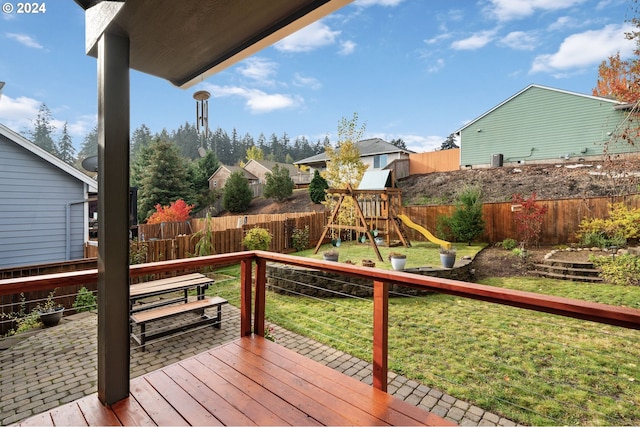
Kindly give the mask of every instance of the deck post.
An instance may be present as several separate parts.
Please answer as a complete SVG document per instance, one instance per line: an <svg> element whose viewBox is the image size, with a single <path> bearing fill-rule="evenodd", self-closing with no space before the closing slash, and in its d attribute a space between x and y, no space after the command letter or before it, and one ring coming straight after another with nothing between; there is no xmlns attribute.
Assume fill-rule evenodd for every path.
<svg viewBox="0 0 640 427"><path fill-rule="evenodd" d="M251 318L252 308L252 270L253 260L241 260L240 277L240 288L241 310L241 329L240 333L241 337L250 336L252 332Z"/></svg>
<svg viewBox="0 0 640 427"><path fill-rule="evenodd" d="M129 108L129 41L127 37L104 32L98 42L98 168L98 234L98 310L97 377L98 397L103 404L113 404L129 395L129 360L130 356L129 317L129 129L130 125Z"/></svg>
<svg viewBox="0 0 640 427"><path fill-rule="evenodd" d="M373 387L386 392L387 388L388 354L388 299L389 283L378 281L374 281L374 308L373 331Z"/></svg>
<svg viewBox="0 0 640 427"><path fill-rule="evenodd" d="M264 336L265 306L266 284L266 260L262 258L257 258L256 262L255 297L254 329L254 333L260 336Z"/></svg>

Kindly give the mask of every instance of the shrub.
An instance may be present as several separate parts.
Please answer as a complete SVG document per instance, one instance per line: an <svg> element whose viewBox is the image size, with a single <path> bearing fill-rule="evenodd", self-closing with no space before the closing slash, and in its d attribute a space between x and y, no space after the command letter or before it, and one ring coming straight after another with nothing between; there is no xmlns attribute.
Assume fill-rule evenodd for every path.
<svg viewBox="0 0 640 427"><path fill-rule="evenodd" d="M309 227L308 225L301 229L295 229L292 234L292 244L295 250L299 252L304 250L309 247Z"/></svg>
<svg viewBox="0 0 640 427"><path fill-rule="evenodd" d="M248 250L268 250L271 241L271 237L267 229L256 227L246 232L243 242L244 247Z"/></svg>
<svg viewBox="0 0 640 427"><path fill-rule="evenodd" d="M195 256L204 256L211 255L215 253L213 238L213 232L211 224L211 217L210 213L207 213L206 216L203 230L198 231L192 235L191 239L197 239L195 246Z"/></svg>
<svg viewBox="0 0 640 427"><path fill-rule="evenodd" d="M640 209L630 209L623 203L617 203L613 204L609 204L609 218L586 218L581 221L578 231L576 235L581 242L592 238L591 234L602 234L604 238L609 240L608 245L614 244L618 246L626 245L626 240L640 238ZM617 244L624 240L624 244Z"/></svg>
<svg viewBox="0 0 640 427"><path fill-rule="evenodd" d="M512 203L521 205L521 209L515 212L515 219L517 226L517 230L523 249L533 243L537 245L541 235L544 217L548 209L547 207L536 202L536 192L534 192L528 199L524 199L519 193L512 196Z"/></svg>
<svg viewBox="0 0 640 427"><path fill-rule="evenodd" d="M78 314L80 312L90 311L97 308L96 296L89 290L84 286L80 288L72 306Z"/></svg>
<svg viewBox="0 0 640 427"><path fill-rule="evenodd" d="M293 194L294 183L290 177L288 169L275 165L272 170L272 172L266 174L266 181L263 195L266 198L272 198L279 202L281 202L285 200Z"/></svg>
<svg viewBox="0 0 640 427"><path fill-rule="evenodd" d="M636 286L640 285L640 257L628 254L618 255L620 256L608 257L601 256L599 257L591 256L590 259L594 265L601 269L600 276L607 282L614 285L632 286Z"/></svg>
<svg viewBox="0 0 640 427"><path fill-rule="evenodd" d="M463 188L457 197L456 207L454 212L448 221L448 225L457 241L466 242L470 245L472 241L484 231L484 222L482 218L482 212L481 189L477 186L468 186Z"/></svg>
<svg viewBox="0 0 640 427"><path fill-rule="evenodd" d="M505 238L500 244L501 247L506 250L512 250L517 247L517 242L515 239L509 238Z"/></svg>

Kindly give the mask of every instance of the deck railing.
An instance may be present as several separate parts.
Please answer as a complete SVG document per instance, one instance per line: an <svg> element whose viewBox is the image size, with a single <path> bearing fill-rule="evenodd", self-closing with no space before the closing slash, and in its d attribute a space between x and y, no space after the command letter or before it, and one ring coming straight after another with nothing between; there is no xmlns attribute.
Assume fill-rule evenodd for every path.
<svg viewBox="0 0 640 427"><path fill-rule="evenodd" d="M217 268L230 265L240 265L240 336L246 336L253 333L264 336L266 299L267 263L271 262L303 268L315 269L368 280L373 283L373 342L371 352L373 364L373 386L382 390L387 390L389 306L389 285L400 285L406 287L521 308L632 329L640 329L640 310L629 308L558 297L413 274L318 260L262 251L249 251L154 263L134 265L130 267L130 278L205 268ZM18 294L26 291L51 290L57 287L97 282L97 269L82 271L0 280L0 295Z"/></svg>

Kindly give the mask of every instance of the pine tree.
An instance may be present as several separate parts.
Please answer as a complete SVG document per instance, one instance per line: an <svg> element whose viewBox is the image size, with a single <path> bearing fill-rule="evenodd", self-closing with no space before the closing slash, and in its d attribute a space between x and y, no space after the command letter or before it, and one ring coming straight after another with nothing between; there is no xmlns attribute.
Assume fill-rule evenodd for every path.
<svg viewBox="0 0 640 427"><path fill-rule="evenodd" d="M71 165L75 164L74 163L75 157L75 149L72 142L71 138L68 132L68 125L66 121L63 126L62 133L61 137L58 143L58 155L60 159Z"/></svg>
<svg viewBox="0 0 640 427"><path fill-rule="evenodd" d="M40 107L36 118L34 121L34 128L30 133L32 142L46 151L58 157L58 149L52 137L52 134L55 128L51 123L52 119L51 113L47 106L43 103Z"/></svg>
<svg viewBox="0 0 640 427"><path fill-rule="evenodd" d="M272 198L279 202L281 202L285 200L293 194L294 183L289 174L289 170L287 168L276 165L273 168L271 173L267 173L266 178L266 182L263 194L265 198Z"/></svg>
<svg viewBox="0 0 640 427"><path fill-rule="evenodd" d="M310 198L312 202L317 204L321 203L325 201L326 195L326 191L329 187L327 181L320 174L319 170L315 170L314 175L309 185L309 192Z"/></svg>
<svg viewBox="0 0 640 427"><path fill-rule="evenodd" d="M151 144L153 140L150 129L144 124L143 124L133 132L131 140L130 157L132 165L136 160L139 154L143 149ZM97 136L96 138L96 146L97 144Z"/></svg>
<svg viewBox="0 0 640 427"><path fill-rule="evenodd" d="M440 150L446 150L458 148L460 147L455 143L456 139L454 134L452 132L442 143Z"/></svg>
<svg viewBox="0 0 640 427"><path fill-rule="evenodd" d="M238 213L246 211L248 208L253 196L248 181L240 170L231 174L225 184L223 198L223 208L234 213Z"/></svg>
<svg viewBox="0 0 640 427"><path fill-rule="evenodd" d="M192 200L194 196L188 177L187 169L178 153L178 149L170 142L158 140L149 147L147 169L139 170L140 176L140 181L138 189L138 213L140 218L145 219L153 213L157 204L164 205L181 198L188 202Z"/></svg>
<svg viewBox="0 0 640 427"><path fill-rule="evenodd" d="M481 189L476 186L470 186L462 189L458 195L455 210L449 219L447 224L458 241L466 242L470 245L474 238L482 234L484 230L484 222L482 216L482 210Z"/></svg>

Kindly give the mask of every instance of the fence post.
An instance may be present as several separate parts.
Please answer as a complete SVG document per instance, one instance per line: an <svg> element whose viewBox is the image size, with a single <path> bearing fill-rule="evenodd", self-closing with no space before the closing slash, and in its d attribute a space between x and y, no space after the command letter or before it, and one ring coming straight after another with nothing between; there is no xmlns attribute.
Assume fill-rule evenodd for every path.
<svg viewBox="0 0 640 427"><path fill-rule="evenodd" d="M378 281L374 281L374 300L373 339L373 387L386 392L387 388L388 352L388 299L389 283Z"/></svg>
<svg viewBox="0 0 640 427"><path fill-rule="evenodd" d="M261 258L256 258L256 265L255 294L254 332L257 335L264 336L265 307L266 285L266 260Z"/></svg>
<svg viewBox="0 0 640 427"><path fill-rule="evenodd" d="M241 337L247 336L251 335L251 322L252 300L252 260L242 260L240 268L240 284L241 322L240 333Z"/></svg>

